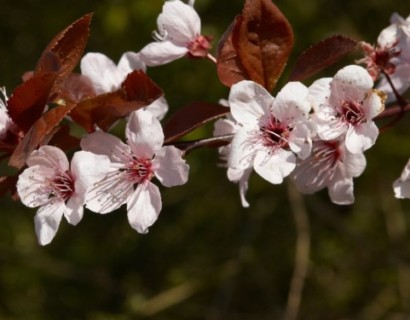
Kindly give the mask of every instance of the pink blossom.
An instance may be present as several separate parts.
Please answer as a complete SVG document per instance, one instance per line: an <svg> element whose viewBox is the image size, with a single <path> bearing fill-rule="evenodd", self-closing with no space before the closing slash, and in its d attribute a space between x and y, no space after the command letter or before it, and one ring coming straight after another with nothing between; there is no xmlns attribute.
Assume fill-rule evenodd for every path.
<svg viewBox="0 0 410 320"><path fill-rule="evenodd" d="M313 119L316 123L319 137L324 140L334 140L345 136L345 141L347 149L353 153L360 153L369 148L374 144L377 138L379 131L372 119L384 110L384 104L385 96L379 91L372 89L373 85L372 79L368 72L362 67L352 65L344 68L337 72L334 78L323 78L316 81L309 87L309 94L315 111Z"/></svg>
<svg viewBox="0 0 410 320"><path fill-rule="evenodd" d="M162 205L160 193L158 187L151 181L154 176L166 187L170 187L185 184L188 178L189 167L182 158L182 151L172 146L163 146L164 137L160 122L148 112L143 110L132 113L128 121L126 129L127 145L118 138L105 132L96 132L89 135L80 142L83 149L98 154L106 155L110 158L111 164L104 177L95 183L88 193L86 199L86 207L95 212L104 214L112 211L127 203L128 218L130 225L140 233L146 233L148 229L156 220L160 212Z"/></svg>
<svg viewBox="0 0 410 320"><path fill-rule="evenodd" d="M117 66L113 61L103 54L99 53L88 53L81 59L81 70L82 74L90 79L97 94L101 94L118 90L128 74L135 70L146 70L146 66L141 60L138 53L130 52L126 52L121 57ZM161 120L165 115L168 110L168 105L163 96L144 108L151 112L156 117Z"/></svg>
<svg viewBox="0 0 410 320"><path fill-rule="evenodd" d="M377 85L378 89L384 91L388 96L388 102L392 101L394 97L393 91L385 76L380 76L380 70L389 76L395 88L399 94L403 93L409 88L410 84L410 15L405 19L396 13L393 13L390 19L391 25L382 30L377 40L377 44L375 47L363 42L362 47L366 55L366 57L358 62L364 62L374 81L380 77L380 81Z"/></svg>
<svg viewBox="0 0 410 320"><path fill-rule="evenodd" d="M38 210L34 220L37 237L40 244L45 245L50 243L54 237L57 231L63 215L70 224L75 225L82 219L86 192L89 185L101 178L101 174L108 168L109 161L107 157L93 154L89 152L81 151L75 153L71 162L71 168L64 152L57 148L52 146L44 146L31 154L27 161L28 166L19 177L17 184L17 190L21 200L27 207L40 207ZM98 162L98 166L94 165Z"/></svg>
<svg viewBox="0 0 410 320"><path fill-rule="evenodd" d="M400 177L393 183L393 187L396 199L397 198L402 199L406 198L410 198L410 160L409 160L402 172Z"/></svg>
<svg viewBox="0 0 410 320"><path fill-rule="evenodd" d="M164 3L162 11L157 20L158 31L154 32L154 37L156 41L145 46L140 52L141 60L148 66L156 66L165 64L187 55L200 58L208 56L208 51L211 47L210 42L211 38L201 35L201 20L197 13L193 7L194 1L192 0L187 4L179 0L171 0Z"/></svg>
<svg viewBox="0 0 410 320"><path fill-rule="evenodd" d="M233 118L240 126L233 137L228 164L230 168L242 170L253 168L261 177L274 184L280 184L284 178L292 172L296 164L296 155L301 158L305 158L310 154L311 146L311 138L314 128L310 122L308 117L311 107L307 99L308 89L302 84L298 82L290 82L280 91L275 99L260 85L251 81L241 81L231 87L229 102Z"/></svg>
<svg viewBox="0 0 410 320"><path fill-rule="evenodd" d="M309 157L297 164L296 168L291 175L300 191L309 194L313 193L327 187L332 203L345 205L354 203L353 184L353 177L357 177L364 171L366 164L366 160L362 152L354 154L348 151L343 141L339 140L330 141L316 140L313 143L312 153Z"/></svg>

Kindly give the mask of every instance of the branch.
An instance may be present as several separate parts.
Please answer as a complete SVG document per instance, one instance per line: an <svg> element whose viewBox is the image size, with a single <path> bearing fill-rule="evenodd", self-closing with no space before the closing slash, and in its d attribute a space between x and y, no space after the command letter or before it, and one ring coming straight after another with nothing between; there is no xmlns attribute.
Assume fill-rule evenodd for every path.
<svg viewBox="0 0 410 320"><path fill-rule="evenodd" d="M211 147L216 148L229 144L233 137L233 134L226 134L228 135L223 135L214 137L195 140L189 141L183 141L175 142L167 144L167 143L164 145L172 145L183 151L185 156L188 152L189 152L197 148L202 147Z"/></svg>

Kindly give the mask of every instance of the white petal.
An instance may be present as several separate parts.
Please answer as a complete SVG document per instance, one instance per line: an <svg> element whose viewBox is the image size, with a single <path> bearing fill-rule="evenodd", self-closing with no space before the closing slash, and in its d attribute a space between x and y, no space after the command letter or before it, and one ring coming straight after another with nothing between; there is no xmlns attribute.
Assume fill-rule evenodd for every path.
<svg viewBox="0 0 410 320"><path fill-rule="evenodd" d="M363 104L363 111L367 120L369 120L372 119L381 113L384 109L385 94L377 90L372 90L364 101Z"/></svg>
<svg viewBox="0 0 410 320"><path fill-rule="evenodd" d="M128 51L130 52L126 52L121 56L117 69L119 73L123 79L131 72L135 70L141 70L145 71L146 70L146 66L145 65L141 60L139 54L134 52Z"/></svg>
<svg viewBox="0 0 410 320"><path fill-rule="evenodd" d="M227 174L228 178L230 181L239 182L239 188L240 198L242 206L246 208L250 206L245 196L248 189L248 183L249 177L252 171L252 168L247 168L249 169L244 170L229 168L228 169Z"/></svg>
<svg viewBox="0 0 410 320"><path fill-rule="evenodd" d="M402 199L406 198L410 198L410 160L409 160L403 170L400 177L394 182L393 187L396 199L397 198Z"/></svg>
<svg viewBox="0 0 410 320"><path fill-rule="evenodd" d="M318 110L323 105L328 105L328 103L330 95L330 83L332 79L333 78L322 78L317 80L308 88L309 92L309 96L308 98L311 102L312 103L312 107L316 113Z"/></svg>
<svg viewBox="0 0 410 320"><path fill-rule="evenodd" d="M161 197L160 192L157 186L150 182L148 182L145 184L139 185L135 191L131 196L128 201L127 205L128 215L128 220L131 226L140 233L147 233L149 228L157 219L162 207Z"/></svg>
<svg viewBox="0 0 410 320"><path fill-rule="evenodd" d="M81 140L81 147L84 151L88 151L95 154L108 156L112 162L123 163L128 161L130 153L131 152L129 146L125 144L117 137L113 135L101 131L97 131L90 134Z"/></svg>
<svg viewBox="0 0 410 320"><path fill-rule="evenodd" d="M329 196L332 202L336 204L343 205L349 205L354 202L353 185L353 178L346 178L337 176L328 187Z"/></svg>
<svg viewBox="0 0 410 320"><path fill-rule="evenodd" d="M306 118L310 111L311 106L307 99L308 93L308 88L299 82L290 82L285 85L277 95L272 105L271 110L274 115L278 120L286 125L293 123L297 120L301 118Z"/></svg>
<svg viewBox="0 0 410 320"><path fill-rule="evenodd" d="M229 96L229 103L232 115L239 124L246 125L253 125L257 124L260 118L265 115L270 113L270 108L274 100L274 99L267 90L258 84L252 81L248 81L244 80L234 84L231 88Z"/></svg>
<svg viewBox="0 0 410 320"><path fill-rule="evenodd" d="M228 119L218 119L214 124L214 128L213 135L216 136L230 134L236 133L235 132L241 127L232 120Z"/></svg>
<svg viewBox="0 0 410 320"><path fill-rule="evenodd" d="M357 177L361 175L365 169L367 162L366 164L366 159L363 153L359 153L353 154L345 150L345 153L343 161L344 165L345 165L346 171L347 176L352 177Z"/></svg>
<svg viewBox="0 0 410 320"><path fill-rule="evenodd" d="M283 178L289 175L294 169L296 165L296 157L292 152L280 149L270 156L267 155L266 152L260 151L256 154L254 161L254 168L257 173L263 178L273 184L279 184L283 182Z"/></svg>
<svg viewBox="0 0 410 320"><path fill-rule="evenodd" d="M228 162L229 163L229 167L239 169L246 169L250 167L256 152L260 146L253 141L255 140L253 131L260 129L258 128L251 129L244 127L238 130L235 134L231 143L231 151Z"/></svg>
<svg viewBox="0 0 410 320"><path fill-rule="evenodd" d="M311 137L312 137L315 131L315 127L310 122L306 121L301 121L296 124L294 128L291 132L289 138L289 145L290 149L298 155L301 159L305 159L310 155L312 146L312 141Z"/></svg>
<svg viewBox="0 0 410 320"><path fill-rule="evenodd" d="M47 167L57 169L64 172L69 169L69 163L66 154L60 149L56 147L47 145L41 147L37 150L33 151L27 160L27 165L30 166L38 165Z"/></svg>
<svg viewBox="0 0 410 320"><path fill-rule="evenodd" d="M352 153L360 153L368 149L374 145L379 133L379 131L377 127L373 121L371 121L355 126L351 126L347 132L345 141L347 149Z"/></svg>
<svg viewBox="0 0 410 320"><path fill-rule="evenodd" d="M129 118L126 129L126 135L129 145L136 156L142 157L149 159L161 148L164 140L164 134L160 123L149 111L141 110L132 113Z"/></svg>
<svg viewBox="0 0 410 320"><path fill-rule="evenodd" d="M201 30L201 20L197 13L192 6L186 4L181 1L178 0L174 1L166 1L163 7L162 13L158 16L157 22L160 35L164 29L166 33L165 38L180 46L186 46L188 42L189 42L199 35Z"/></svg>
<svg viewBox="0 0 410 320"><path fill-rule="evenodd" d="M151 67L166 64L170 62L178 59L184 56L188 53L188 49L184 46L180 46L176 45L170 41L163 41L159 42L153 42L145 46L140 52L140 58L142 62L146 65Z"/></svg>
<svg viewBox="0 0 410 320"><path fill-rule="evenodd" d="M158 179L164 186L169 187L185 184L188 180L189 166L186 162L182 157L182 151L173 146L164 146L161 150L157 151L156 155L152 162L155 175Z"/></svg>
<svg viewBox="0 0 410 320"><path fill-rule="evenodd" d="M149 105L144 108L145 110L150 112L156 119L161 120L163 119L169 108L168 109L168 104L164 97L160 97Z"/></svg>
<svg viewBox="0 0 410 320"><path fill-rule="evenodd" d="M29 207L35 207L43 205L49 201L50 195L48 187L51 182L54 178L57 172L51 168L43 166L38 165L27 168L20 175L17 184L17 191L21 200L23 204Z"/></svg>
<svg viewBox="0 0 410 320"><path fill-rule="evenodd" d="M97 94L109 92L117 88L122 83L123 77L119 73L116 66L113 61L103 54L99 53L87 53L82 59L80 65L82 74L89 77Z"/></svg>
<svg viewBox="0 0 410 320"><path fill-rule="evenodd" d="M69 223L73 225L77 225L82 219L84 210L85 197L85 193L81 194L77 193L73 195L72 195L66 204L66 209L64 213L64 215L66 219Z"/></svg>
<svg viewBox="0 0 410 320"><path fill-rule="evenodd" d="M36 215L34 219L36 232L39 244L42 245L46 245L50 243L53 239L57 231L62 218L63 214L65 210L65 205L63 201L59 199L55 198L55 201L51 201L47 204L39 208Z"/></svg>
<svg viewBox="0 0 410 320"><path fill-rule="evenodd" d="M370 75L367 70L362 67L355 65L351 65L345 67L338 71L331 82L331 90L330 103L335 107L340 105L341 101L346 100L357 102L361 102L364 98L367 93L372 89L373 85L373 81Z"/></svg>

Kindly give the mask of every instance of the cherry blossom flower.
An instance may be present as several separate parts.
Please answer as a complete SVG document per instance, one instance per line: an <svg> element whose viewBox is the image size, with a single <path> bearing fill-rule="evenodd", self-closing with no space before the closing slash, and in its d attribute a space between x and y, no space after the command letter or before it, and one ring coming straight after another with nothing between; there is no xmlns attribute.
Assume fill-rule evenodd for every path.
<svg viewBox="0 0 410 320"><path fill-rule="evenodd" d="M126 52L121 57L117 66L113 61L103 54L99 53L88 53L81 59L81 73L86 76L91 80L93 87L97 94L101 94L118 90L128 74L135 70L146 70L146 66L141 60L138 53L132 52ZM168 105L166 101L163 97L161 97L152 103L144 108L150 111L154 116L160 120L164 117L168 110Z"/></svg>
<svg viewBox="0 0 410 320"><path fill-rule="evenodd" d="M148 66L156 66L165 64L180 58L186 55L193 57L202 58L207 56L208 52L211 47L210 43L211 37L201 35L201 20L197 13L193 7L194 1L192 0L186 4L179 0L171 0L165 2L162 11L157 20L158 31L154 32L154 38L156 41L145 46L140 52L141 60Z"/></svg>
<svg viewBox="0 0 410 320"><path fill-rule="evenodd" d="M396 13L393 13L390 19L391 25L382 30L378 37L376 47L366 43L362 43L362 49L366 55L364 59L358 61L366 64L367 69L372 76L374 81L380 77L380 70L389 76L396 90L400 94L407 90L410 85L410 15L405 19ZM388 96L388 101L392 101L394 97L391 86L385 77L381 77L380 81L377 85L378 89L384 91Z"/></svg>
<svg viewBox="0 0 410 320"><path fill-rule="evenodd" d="M304 193L311 194L327 187L330 199L333 203L343 205L351 204L354 202L353 185L353 177L358 177L364 171L366 164L366 160L362 152L354 154L348 151L342 139L330 141L316 140L313 143L312 152L310 156L304 160L300 161L291 175L299 190Z"/></svg>
<svg viewBox="0 0 410 320"><path fill-rule="evenodd" d="M27 207L39 207L36 215L34 219L35 223L35 228L39 243L43 245L49 244L55 236L63 215L70 224L75 225L79 223L83 216L83 207L88 186L101 178L101 174L108 168L109 160L107 157L93 154L89 152L81 151L75 153L71 162L71 167L64 152L56 147L50 146L43 146L31 154L27 161L28 166L19 177L17 184L17 190L21 200ZM98 162L98 166L94 165Z"/></svg>
<svg viewBox="0 0 410 320"><path fill-rule="evenodd" d="M231 150L228 163L230 168L245 170L252 167L261 177L274 184L280 184L286 176L292 172L296 164L296 155L305 159L310 153L311 149L311 136L315 130L308 118L311 107L307 99L308 89L302 84L298 82L290 82L280 91L275 99L260 85L251 81L241 81L231 87L229 102L234 120L241 126L234 135L231 145Z"/></svg>
<svg viewBox="0 0 410 320"><path fill-rule="evenodd" d="M104 132L98 131L87 136L80 142L83 149L98 154L106 155L111 159L111 164L104 177L93 185L87 194L86 207L95 212L104 214L112 211L127 203L128 218L130 225L140 233L146 233L148 229L156 220L160 212L162 205L159 188L151 181L154 176L166 187L170 187L185 184L188 178L189 167L182 158L182 152L173 146L162 146L165 138L159 121L153 117L151 113L143 110L139 110L131 114L126 127L126 135L128 144L123 143L119 138Z"/></svg>
<svg viewBox="0 0 410 320"><path fill-rule="evenodd" d="M317 131L320 138L324 140L334 140L344 136L347 149L353 153L360 153L369 148L374 144L377 138L379 131L377 127L372 119L384 110L384 104L385 96L382 92L372 89L373 85L372 79L368 72L363 68L355 65L351 65L339 70L333 78L323 78L316 81L309 87L309 95L315 111L313 118L317 125Z"/></svg>
<svg viewBox="0 0 410 320"><path fill-rule="evenodd" d="M230 181L234 182L239 184L239 191L240 195L241 203L243 207L249 207L249 204L245 197L248 187L248 183L249 177L252 171L252 167L245 169L240 169L232 168L228 167L227 172L227 176ZM219 136L224 135L233 134L237 132L241 126L235 122L231 115L228 115L226 118L217 120L214 125L214 129L213 136ZM226 166L227 164L231 150L231 146L230 144L219 148L219 154L221 159ZM229 102L227 101L220 101L220 104L228 106Z"/></svg>
<svg viewBox="0 0 410 320"><path fill-rule="evenodd" d="M393 183L393 187L396 199L397 198L402 199L406 198L410 198L410 160L409 160L402 172L400 177Z"/></svg>
<svg viewBox="0 0 410 320"><path fill-rule="evenodd" d="M7 101L7 96L6 91L4 87L3 87L1 88L0 89L0 95L4 96L0 98L0 139L4 139L6 137L7 133L12 126L13 126L13 122L10 117L8 113L6 105Z"/></svg>

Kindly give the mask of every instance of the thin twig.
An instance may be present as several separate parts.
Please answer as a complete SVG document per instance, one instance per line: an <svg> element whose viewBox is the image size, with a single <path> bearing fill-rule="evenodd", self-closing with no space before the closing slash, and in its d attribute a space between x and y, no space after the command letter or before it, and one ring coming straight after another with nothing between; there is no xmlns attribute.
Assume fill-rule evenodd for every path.
<svg viewBox="0 0 410 320"><path fill-rule="evenodd" d="M217 60L212 54L208 53L206 57L207 58L211 61L216 64L217 62Z"/></svg>
<svg viewBox="0 0 410 320"><path fill-rule="evenodd" d="M187 141L183 141L175 142L167 144L165 145L172 145L178 148L179 149L183 150L184 154L185 155L194 149L205 146L210 147L219 147L227 144L232 140L233 134L225 134L227 135L223 135L207 138L202 139Z"/></svg>
<svg viewBox="0 0 410 320"><path fill-rule="evenodd" d="M295 262L293 274L290 284L290 288L288 296L287 304L283 320L293 320L297 319L301 303L304 285L308 270L310 251L310 231L308 215L301 195L292 183L288 183L288 196L290 204L294 217L297 236L295 255Z"/></svg>

